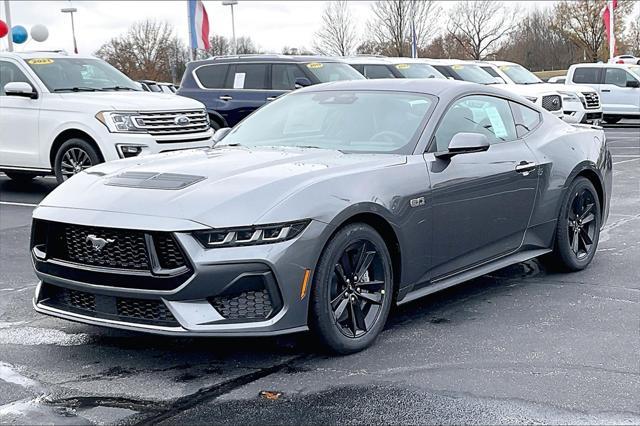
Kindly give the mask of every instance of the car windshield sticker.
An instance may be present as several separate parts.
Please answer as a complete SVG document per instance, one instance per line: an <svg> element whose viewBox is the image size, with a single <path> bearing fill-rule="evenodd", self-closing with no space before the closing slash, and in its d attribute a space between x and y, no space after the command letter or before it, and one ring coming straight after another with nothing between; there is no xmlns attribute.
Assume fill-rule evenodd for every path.
<svg viewBox="0 0 640 426"><path fill-rule="evenodd" d="M49 58L36 58L28 60L28 64L33 65L46 65L54 63L54 60Z"/></svg>
<svg viewBox="0 0 640 426"><path fill-rule="evenodd" d="M397 63L396 68L401 70L402 69L406 69L410 68L410 65L408 64L398 64Z"/></svg>
<svg viewBox="0 0 640 426"><path fill-rule="evenodd" d="M451 68L455 70L460 70L464 68L464 66L462 65L452 65L452 67Z"/></svg>
<svg viewBox="0 0 640 426"><path fill-rule="evenodd" d="M245 79L246 73L236 73L234 79L233 88L236 89L240 89L244 88Z"/></svg>
<svg viewBox="0 0 640 426"><path fill-rule="evenodd" d="M510 70L511 67L506 65L502 65L504 66L500 66L499 69L503 71L507 71Z"/></svg>
<svg viewBox="0 0 640 426"><path fill-rule="evenodd" d="M307 64L307 67L310 69L316 69L324 67L322 63L313 62L315 63L311 63Z"/></svg>
<svg viewBox="0 0 640 426"><path fill-rule="evenodd" d="M500 138L504 138L508 137L508 133L505 127L502 119L496 107L490 106L492 107L485 107L484 111L487 115L492 127L492 130L496 137Z"/></svg>

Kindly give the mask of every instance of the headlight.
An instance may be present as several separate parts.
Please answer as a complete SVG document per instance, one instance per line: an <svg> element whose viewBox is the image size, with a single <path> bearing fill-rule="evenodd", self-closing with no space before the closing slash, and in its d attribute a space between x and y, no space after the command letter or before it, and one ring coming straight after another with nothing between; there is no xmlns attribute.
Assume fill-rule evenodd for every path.
<svg viewBox="0 0 640 426"><path fill-rule="evenodd" d="M558 91L558 93L562 95L562 99L563 101L574 102L579 102L580 100L578 96L574 93L572 92L562 91Z"/></svg>
<svg viewBox="0 0 640 426"><path fill-rule="evenodd" d="M134 117L138 115L138 113L132 112L99 112L95 117L108 128L110 132L144 133L147 131L138 127L135 122Z"/></svg>
<svg viewBox="0 0 640 426"><path fill-rule="evenodd" d="M534 103L537 101L537 97L524 96L525 98Z"/></svg>
<svg viewBox="0 0 640 426"><path fill-rule="evenodd" d="M205 248L230 247L244 246L265 244L279 242L289 240L299 235L307 226L311 220L300 220L302 221L284 223L220 229L216 229L194 232L194 235Z"/></svg>

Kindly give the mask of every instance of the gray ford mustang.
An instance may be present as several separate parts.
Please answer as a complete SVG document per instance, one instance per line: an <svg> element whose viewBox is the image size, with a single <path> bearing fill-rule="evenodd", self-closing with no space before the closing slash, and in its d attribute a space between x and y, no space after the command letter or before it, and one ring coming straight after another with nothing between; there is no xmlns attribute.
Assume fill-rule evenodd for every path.
<svg viewBox="0 0 640 426"><path fill-rule="evenodd" d="M39 282L33 303L38 312L85 323L167 335L242 336L274 335L311 329L323 346L338 353L356 352L371 344L383 328L392 304L404 303L516 262L542 256L568 270L584 269L596 253L600 229L608 216L613 164L601 128L568 125L522 98L495 88L444 80L395 80L337 82L298 90L263 107L234 128L217 131L215 148L168 153L101 164L75 176L51 193L34 212L31 251Z"/></svg>

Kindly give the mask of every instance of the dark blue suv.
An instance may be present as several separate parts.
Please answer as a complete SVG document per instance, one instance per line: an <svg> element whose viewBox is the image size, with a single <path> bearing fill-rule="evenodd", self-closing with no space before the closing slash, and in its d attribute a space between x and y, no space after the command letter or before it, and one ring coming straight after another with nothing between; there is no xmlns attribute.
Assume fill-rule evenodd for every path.
<svg viewBox="0 0 640 426"><path fill-rule="evenodd" d="M336 58L311 56L260 55L244 55L218 57L189 63L183 77L178 94L198 100L205 104L211 120L211 126L216 129L224 127L232 127L249 114L259 107L281 95L296 88L330 81L363 79L365 78L348 64Z"/></svg>

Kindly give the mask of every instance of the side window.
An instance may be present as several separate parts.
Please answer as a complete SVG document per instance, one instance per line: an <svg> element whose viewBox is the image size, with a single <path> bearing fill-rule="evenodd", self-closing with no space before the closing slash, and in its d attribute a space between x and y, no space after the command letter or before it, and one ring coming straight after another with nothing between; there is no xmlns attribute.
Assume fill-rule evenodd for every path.
<svg viewBox="0 0 640 426"><path fill-rule="evenodd" d="M254 64L249 63L245 64L239 64L231 65L225 83L225 88L232 89L267 89L267 83L266 79L267 75L267 64Z"/></svg>
<svg viewBox="0 0 640 426"><path fill-rule="evenodd" d="M599 68L583 67L577 67L574 72L572 81L575 83L600 84L600 72Z"/></svg>
<svg viewBox="0 0 640 426"><path fill-rule="evenodd" d="M275 90L293 90L295 87L295 82L297 78L307 78L306 76L297 64L272 64L272 81L271 88Z"/></svg>
<svg viewBox="0 0 640 426"><path fill-rule="evenodd" d="M383 65L365 65L364 70L364 75L369 79L378 79L393 78L395 77L391 70L389 70L387 66Z"/></svg>
<svg viewBox="0 0 640 426"><path fill-rule="evenodd" d="M4 86L8 83L13 82L25 82L31 84L31 83L24 73L14 64L10 62L4 61L0 61L0 96L5 96Z"/></svg>
<svg viewBox="0 0 640 426"><path fill-rule="evenodd" d="M208 88L223 88L226 74L229 67L229 65L219 64L217 65L211 65L203 66L195 70L195 74L203 87Z"/></svg>
<svg viewBox="0 0 640 426"><path fill-rule="evenodd" d="M435 134L435 146L431 150L446 151L451 140L456 133L478 133L487 136L491 144L517 139L517 135L513 116L508 101L503 99L489 96L474 95L461 98L454 103L445 114Z"/></svg>
<svg viewBox="0 0 640 426"><path fill-rule="evenodd" d="M612 84L621 87L626 87L627 77L627 73L625 70L618 68L606 68L605 73L604 84Z"/></svg>
<svg viewBox="0 0 640 426"><path fill-rule="evenodd" d="M351 64L352 67L357 70L360 74L364 75L364 65L360 64Z"/></svg>
<svg viewBox="0 0 640 426"><path fill-rule="evenodd" d="M514 117L517 135L519 138L523 137L537 127L541 121L541 118L539 113L533 109L515 102L510 102Z"/></svg>

